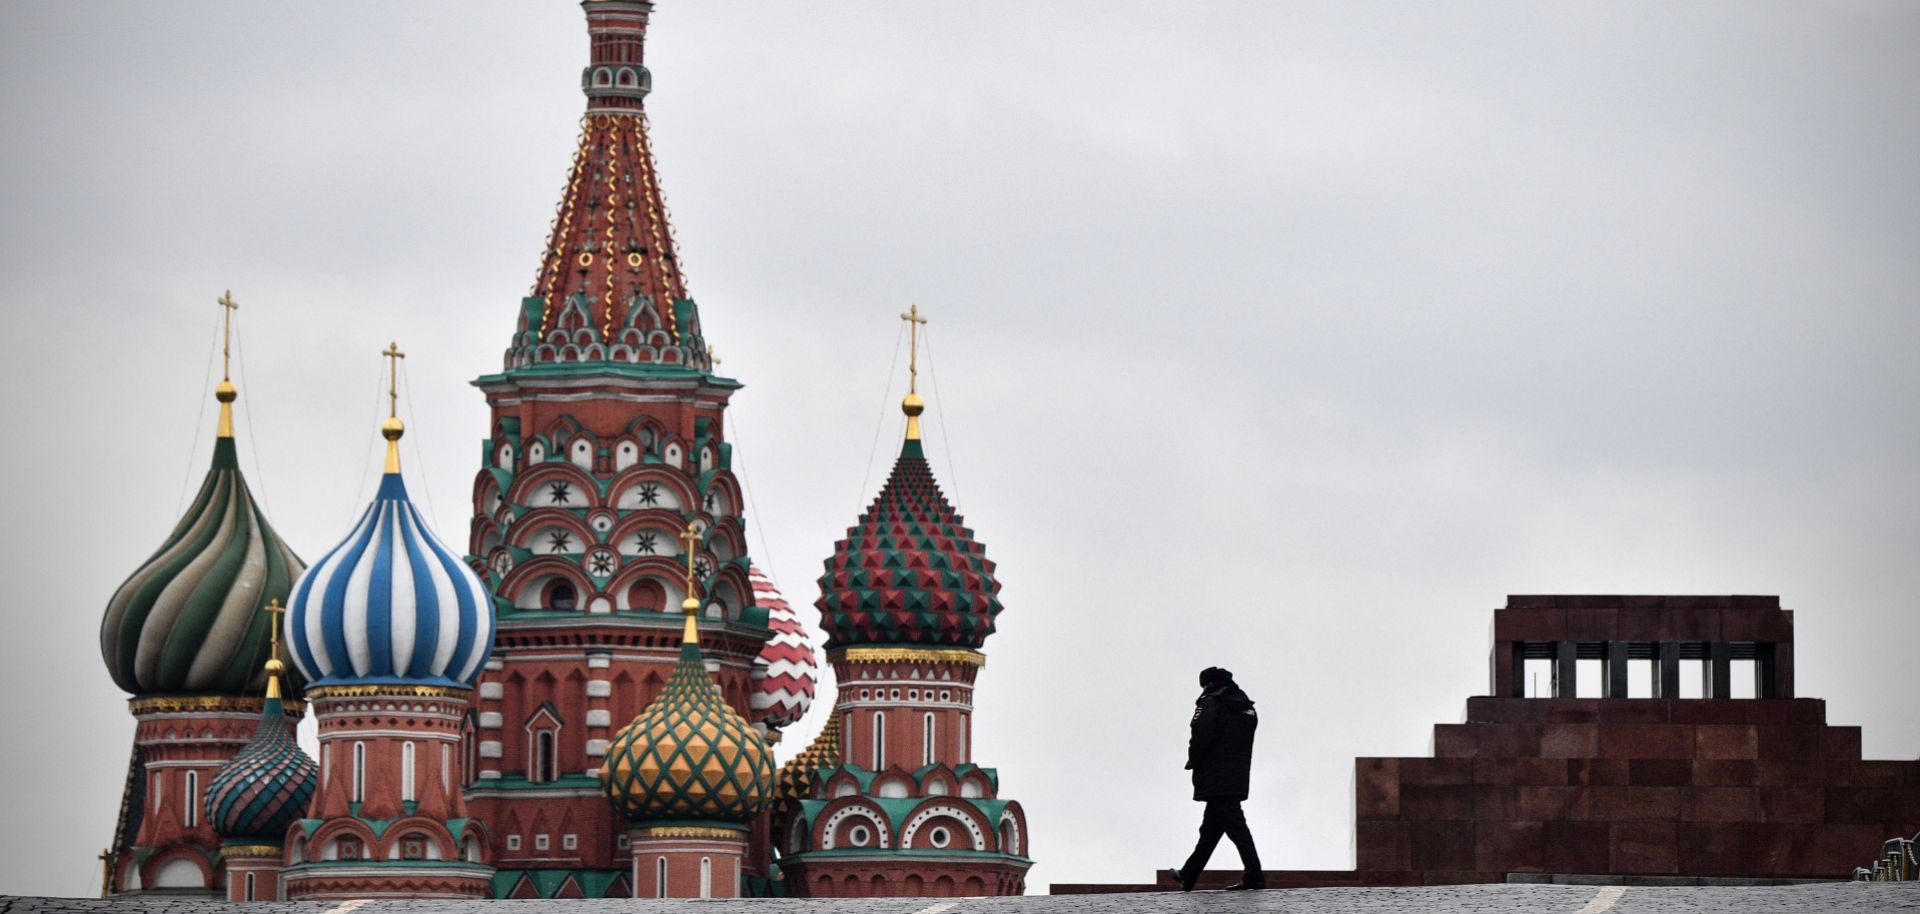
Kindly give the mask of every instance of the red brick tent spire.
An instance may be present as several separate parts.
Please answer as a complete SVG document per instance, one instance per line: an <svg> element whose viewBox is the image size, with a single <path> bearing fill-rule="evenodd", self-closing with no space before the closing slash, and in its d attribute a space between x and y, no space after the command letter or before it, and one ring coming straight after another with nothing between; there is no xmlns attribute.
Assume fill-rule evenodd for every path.
<svg viewBox="0 0 1920 914"><path fill-rule="evenodd" d="M695 306L688 293L649 142L644 100L651 88L651 75L644 65L644 40L653 4L642 0L585 0L592 51L580 81L588 100L579 143L534 285L524 301L518 329L505 361L508 369L547 362L606 361L711 368Z"/></svg>
<svg viewBox="0 0 1920 914"><path fill-rule="evenodd" d="M752 708L754 663L770 636L767 610L755 603L743 514L744 492L732 470L725 409L740 383L716 374L668 227L642 105L652 84L641 54L653 5L639 0L585 0L590 52L580 83L588 101L580 141L531 294L524 301L503 370L475 380L491 409L482 467L474 478L467 558L493 593L499 635L477 685L465 746L475 775L464 792L474 817L487 823L497 868L491 892L499 898L631 897L633 890L625 822L606 801L593 774L608 756L618 725L634 719L658 697L673 674L691 548L704 657L726 703L751 724L765 723L765 713ZM765 894L772 865L764 815L751 820L742 871L748 894ZM678 536L691 526L699 535L689 547Z"/></svg>

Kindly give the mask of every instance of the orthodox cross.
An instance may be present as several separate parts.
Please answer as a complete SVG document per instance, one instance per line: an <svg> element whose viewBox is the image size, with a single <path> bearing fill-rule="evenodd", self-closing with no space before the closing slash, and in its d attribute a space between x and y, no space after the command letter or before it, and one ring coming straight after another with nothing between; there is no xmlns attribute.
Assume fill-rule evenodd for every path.
<svg viewBox="0 0 1920 914"><path fill-rule="evenodd" d="M270 617L270 658L278 660L278 635L280 628L282 615L286 612L286 608L281 605L277 598L271 598L262 611Z"/></svg>
<svg viewBox="0 0 1920 914"><path fill-rule="evenodd" d="M690 522L687 527L679 537L685 546L686 552L686 576L688 597L693 597L695 587L694 568L695 556L700 538L697 528Z"/></svg>
<svg viewBox="0 0 1920 914"><path fill-rule="evenodd" d="M223 344L222 348L223 366L223 380L230 380L229 366L230 358L231 319L234 311L238 309L238 303L232 298L230 290L226 290L221 298L216 301L223 309Z"/></svg>
<svg viewBox="0 0 1920 914"><path fill-rule="evenodd" d="M910 393L917 393L917 332L919 325L927 324L927 319L918 314L917 304L910 306L910 312L899 315L901 320L909 322L910 332Z"/></svg>
<svg viewBox="0 0 1920 914"><path fill-rule="evenodd" d="M397 362L406 355L397 349L397 342L390 341L389 348L381 353L390 362L390 382L389 387L390 409L390 418L397 417Z"/></svg>

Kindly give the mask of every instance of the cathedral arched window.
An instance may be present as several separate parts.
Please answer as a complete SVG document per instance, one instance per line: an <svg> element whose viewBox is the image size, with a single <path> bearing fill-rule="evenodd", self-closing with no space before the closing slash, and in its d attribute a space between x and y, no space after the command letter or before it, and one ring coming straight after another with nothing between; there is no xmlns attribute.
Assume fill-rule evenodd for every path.
<svg viewBox="0 0 1920 914"><path fill-rule="evenodd" d="M401 801L410 802L416 799L416 749L414 741L406 741L402 743L401 760Z"/></svg>
<svg viewBox="0 0 1920 914"><path fill-rule="evenodd" d="M668 898L668 862L666 857L662 856L656 859L655 867L656 873L656 898Z"/></svg>
<svg viewBox="0 0 1920 914"><path fill-rule="evenodd" d="M549 582L545 587L542 598L542 604L544 608L555 611L575 611L578 606L578 592L573 583L564 579L556 579Z"/></svg>
<svg viewBox="0 0 1920 914"><path fill-rule="evenodd" d="M365 798L365 782L367 758L365 742L355 742L353 747L352 758L351 785L350 798L352 802L363 802Z"/></svg>
<svg viewBox="0 0 1920 914"><path fill-rule="evenodd" d="M926 712L923 717L923 765L932 765L936 759L935 746L936 742L937 728L935 717L932 712Z"/></svg>
<svg viewBox="0 0 1920 914"><path fill-rule="evenodd" d="M659 582L649 579L642 579L635 582L628 590L627 597L628 606L632 611L655 612L665 612L667 605L666 592Z"/></svg>
<svg viewBox="0 0 1920 914"><path fill-rule="evenodd" d="M555 744L554 733L549 730L540 732L536 739L536 757L537 773L536 780L547 782L555 779Z"/></svg>
<svg viewBox="0 0 1920 914"><path fill-rule="evenodd" d="M884 712L875 711L873 720L872 755L873 763L872 768L876 771L884 769L886 765L885 756L885 726L886 722Z"/></svg>
<svg viewBox="0 0 1920 914"><path fill-rule="evenodd" d="M710 857L702 857L700 864L700 899L712 899L712 861Z"/></svg>
<svg viewBox="0 0 1920 914"><path fill-rule="evenodd" d="M185 788L183 799L184 806L183 823L188 828L197 827L200 803L199 792L199 772L190 770L184 774Z"/></svg>

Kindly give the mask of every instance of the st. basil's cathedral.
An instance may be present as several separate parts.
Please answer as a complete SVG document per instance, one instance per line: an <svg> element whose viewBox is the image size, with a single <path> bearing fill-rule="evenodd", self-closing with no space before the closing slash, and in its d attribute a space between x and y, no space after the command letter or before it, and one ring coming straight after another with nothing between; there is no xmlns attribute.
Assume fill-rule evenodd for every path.
<svg viewBox="0 0 1920 914"><path fill-rule="evenodd" d="M392 405L401 348L390 344L386 463L372 504L311 565L276 534L238 469L232 405L240 391L223 375L213 462L198 493L163 544L110 598L101 627L101 652L137 723L119 818L105 860L106 893L323 901L364 897L547 898L1021 894L1030 860L1025 813L971 757L973 689L1000 606L994 565L940 491L921 447L917 388L905 398L906 436L888 481L826 561L816 602L839 692L816 741L776 768L773 747L814 703L817 663L805 625L750 558L725 415L739 382L719 375L685 282L649 146L643 44L653 5L643 0L584 0L590 43L582 134L533 289L520 303L502 368L475 380L492 411L464 553L441 539L411 502L397 447L406 430ZM318 724L319 758L297 745L294 727L310 713Z"/></svg>

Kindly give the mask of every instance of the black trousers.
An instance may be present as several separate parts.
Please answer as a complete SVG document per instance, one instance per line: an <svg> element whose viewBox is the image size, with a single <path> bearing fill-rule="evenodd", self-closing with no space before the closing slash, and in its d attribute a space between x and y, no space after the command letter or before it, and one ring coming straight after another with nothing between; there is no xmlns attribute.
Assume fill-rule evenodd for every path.
<svg viewBox="0 0 1920 914"><path fill-rule="evenodd" d="M1183 874L1196 876L1204 870L1223 834L1232 842L1239 854L1245 876L1250 880L1259 881L1264 877L1254 842L1243 813L1240 800L1228 799L1209 799L1206 803L1197 846L1182 869Z"/></svg>

